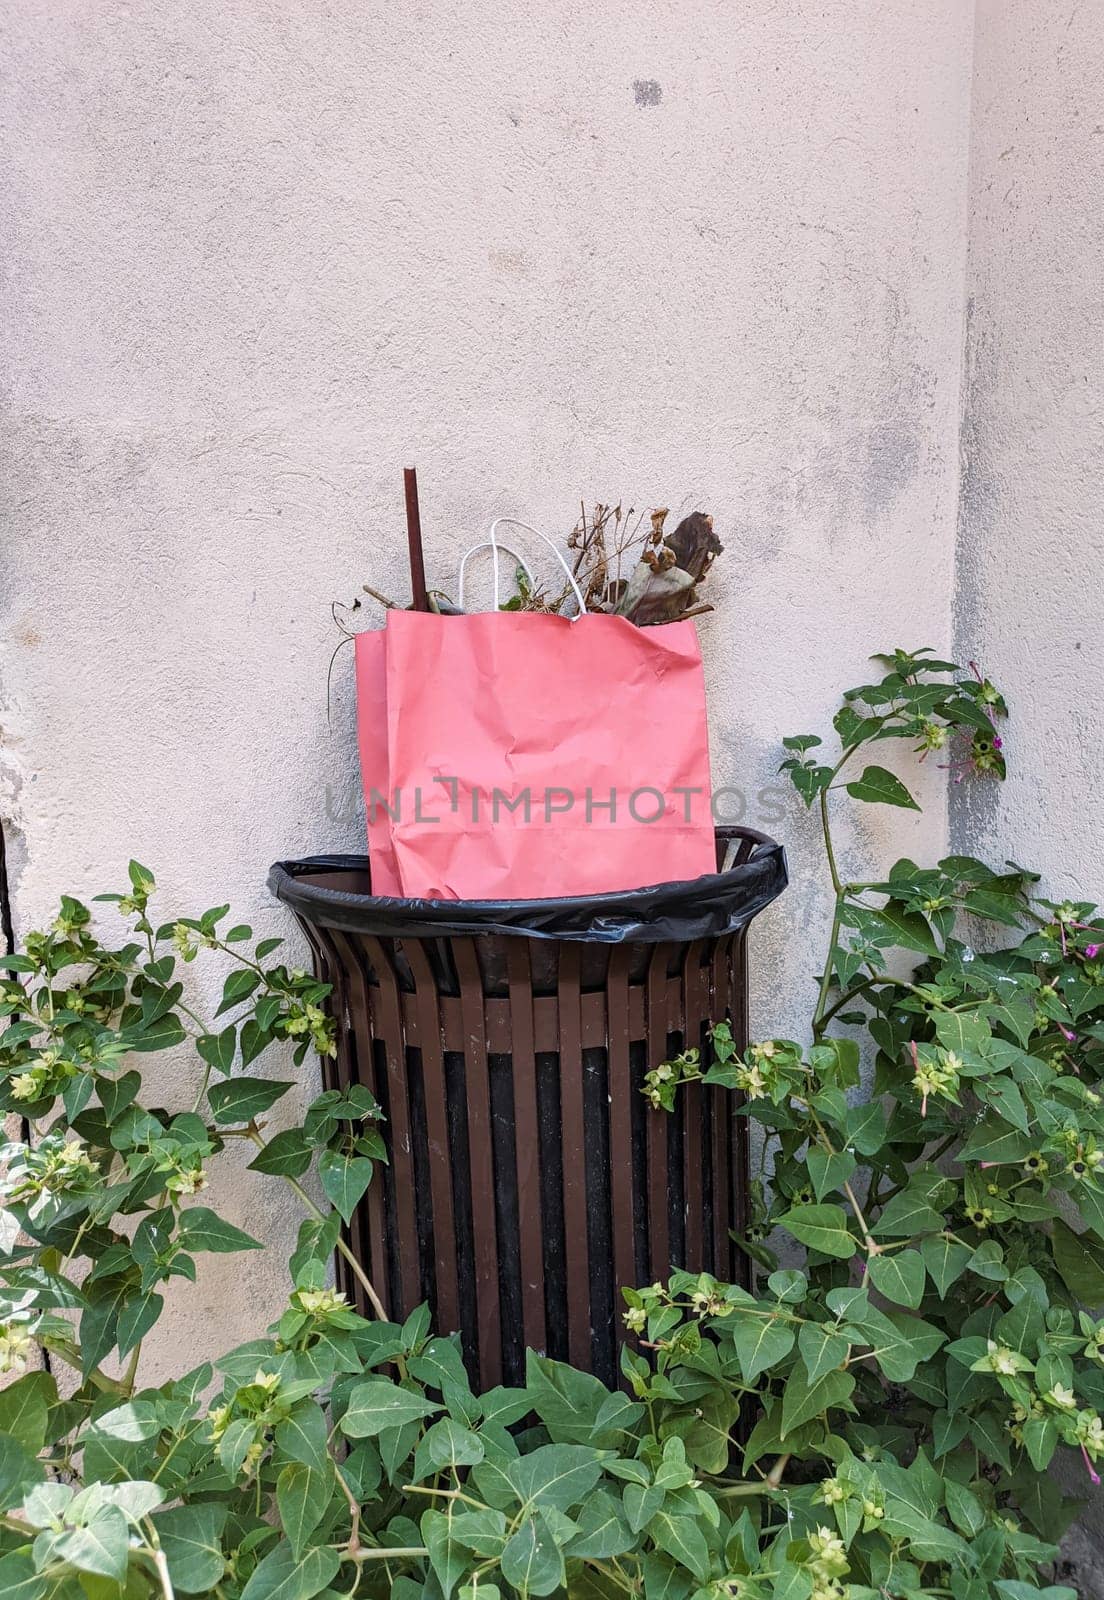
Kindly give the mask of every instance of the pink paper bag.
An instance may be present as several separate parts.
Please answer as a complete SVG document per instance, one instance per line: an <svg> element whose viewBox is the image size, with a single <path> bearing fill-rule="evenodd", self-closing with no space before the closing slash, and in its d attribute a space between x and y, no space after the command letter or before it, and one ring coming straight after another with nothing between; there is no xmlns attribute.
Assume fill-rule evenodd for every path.
<svg viewBox="0 0 1104 1600"><path fill-rule="evenodd" d="M386 739L380 736L379 634L357 637L358 715L372 854L376 891L433 899L524 899L593 894L697 877L716 870L702 661L694 623L687 620L641 630L622 618L591 614L572 620L557 616L495 612L449 617L390 610L383 639Z"/></svg>
<svg viewBox="0 0 1104 1600"><path fill-rule="evenodd" d="M387 741L386 634L382 630L360 632L355 637L355 656L358 744L367 811L367 832L372 891L375 895L397 897L403 893L391 837L390 818L388 812L390 786Z"/></svg>

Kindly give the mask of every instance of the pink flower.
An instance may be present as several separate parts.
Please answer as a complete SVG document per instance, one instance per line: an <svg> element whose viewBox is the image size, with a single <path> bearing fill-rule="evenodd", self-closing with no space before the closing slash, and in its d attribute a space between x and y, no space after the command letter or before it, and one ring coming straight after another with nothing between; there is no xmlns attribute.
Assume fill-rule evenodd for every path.
<svg viewBox="0 0 1104 1600"><path fill-rule="evenodd" d="M1090 944L1085 947L1084 954L1088 960L1095 960L1101 948L1100 944Z"/></svg>
<svg viewBox="0 0 1104 1600"><path fill-rule="evenodd" d="M1101 1485L1101 1478L1094 1469L1087 1451L1083 1443L1080 1448L1088 1474L1095 1487Z"/></svg>

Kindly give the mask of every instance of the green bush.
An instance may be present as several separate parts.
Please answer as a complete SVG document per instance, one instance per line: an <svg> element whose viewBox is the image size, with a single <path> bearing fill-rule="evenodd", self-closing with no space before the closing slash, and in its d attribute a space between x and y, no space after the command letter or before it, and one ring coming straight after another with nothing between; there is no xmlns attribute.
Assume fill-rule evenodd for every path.
<svg viewBox="0 0 1104 1600"><path fill-rule="evenodd" d="M842 1600L950 1596L957 1600L1065 1600L1074 1590L1044 1585L1057 1538L1076 1510L1051 1475L1055 1451L1069 1450L1094 1480L1104 1442L1104 1232L1104 927L1093 906L1036 900L1032 875L952 856L927 869L899 860L881 882L843 881L829 830L833 791L863 802L915 807L905 784L883 767L853 762L869 744L893 738L999 778L1001 699L987 682L921 654L895 654L879 683L849 692L835 720L841 755L828 765L814 736L788 740L785 767L806 804L819 806L835 905L808 1041L764 1040L739 1057L722 1022L704 1059L691 1050L648 1076L648 1098L669 1108L687 1078L729 1087L763 1134L754 1229L738 1242L758 1270L755 1291L686 1273L626 1295L625 1392L533 1353L523 1387L472 1394L455 1338L433 1336L424 1308L400 1325L360 1317L327 1285L341 1231L384 1156L377 1106L364 1088L320 1094L299 1125L271 1134L264 1119L291 1086L250 1070L277 1039L293 1043L296 1064L334 1049L325 985L273 961L279 942L227 924L228 907L157 926L151 874L132 863L122 943L101 943L86 907L65 898L57 921L4 963L1 1105L23 1117L27 1136L3 1150L0 1338L0 1592L9 1600L133 1600L208 1595L224 1600L307 1600L348 1596L473 1600L558 1594L605 1600ZM197 1254L261 1248L203 1202L208 1170L225 1149L253 1144L252 1168L288 1182L304 1206L286 1309L269 1332L156 1388L141 1385L141 1344L161 1313L166 1282L195 1279ZM144 1105L140 1056L190 1043L207 1069L190 1107ZM200 957L230 967L213 1025L187 1005L181 967Z"/></svg>

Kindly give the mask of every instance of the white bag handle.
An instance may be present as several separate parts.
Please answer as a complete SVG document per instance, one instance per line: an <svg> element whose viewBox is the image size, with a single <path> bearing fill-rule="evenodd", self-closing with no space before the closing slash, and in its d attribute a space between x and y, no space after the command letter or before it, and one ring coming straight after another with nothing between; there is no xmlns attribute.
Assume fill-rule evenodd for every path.
<svg viewBox="0 0 1104 1600"><path fill-rule="evenodd" d="M497 528L504 523L529 532L550 548L562 567L577 600L579 617L588 613L582 591L563 553L552 539L530 525L512 517L504 516L495 519L491 525L488 539L470 548L461 560L458 584L458 605L463 611L465 570L469 558L474 554L489 547L493 556L493 591L495 612L500 608L499 553L503 550L517 561L532 585L536 582L526 562L510 547L500 543L497 537Z"/></svg>
<svg viewBox="0 0 1104 1600"><path fill-rule="evenodd" d="M522 556L511 548L491 540L485 540L474 545L467 550L461 559L458 577L457 605L460 611L464 611L465 579L466 568L471 556L489 548L495 551L495 609L498 610L497 553L500 549L511 555L525 573L530 583L535 584L534 575Z"/></svg>

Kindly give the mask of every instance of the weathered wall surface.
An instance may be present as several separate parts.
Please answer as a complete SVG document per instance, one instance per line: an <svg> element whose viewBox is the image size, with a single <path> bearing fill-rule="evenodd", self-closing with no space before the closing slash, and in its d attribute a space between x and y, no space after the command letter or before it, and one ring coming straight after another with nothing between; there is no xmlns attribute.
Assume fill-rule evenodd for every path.
<svg viewBox="0 0 1104 1600"><path fill-rule="evenodd" d="M327 5L32 0L7 12L4 201L8 350L3 786L19 928L48 916L62 889L86 896L121 883L130 854L157 870L165 912L228 900L260 929L285 928L262 885L273 857L359 844L347 653L340 665L334 733L324 713L331 599L352 597L362 581L403 594L400 466L418 457L431 579L448 586L460 550L500 511L566 534L580 496L711 509L726 546L701 634L710 668L716 778L747 791L747 815L788 840L795 886L761 927L754 964L755 1014L763 1031L801 1026L823 917L819 861L806 817L754 797L774 780L780 735L825 726L840 688L861 680L872 648L949 644L972 16L961 0L869 5L865 0L578 4ZM151 1358L151 1376L203 1341L245 1338L281 1303L284 1285L277 1255L210 1263ZM844 853L931 852L946 838L941 777L928 771L925 816L886 811ZM296 1221L279 1185L242 1178L232 1188L236 1220L280 1242ZM164 1092L185 1101L188 1083L164 1073Z"/></svg>
<svg viewBox="0 0 1104 1600"><path fill-rule="evenodd" d="M971 206L956 611L957 646L980 653L987 672L1006 689L1014 712L1007 729L1010 774L1005 786L966 786L954 799L955 827L961 841L1037 868L1054 897L1097 898L1104 892L1104 848L1100 796L1104 715L1097 686L1104 603L1100 468L1104 444L1104 293L1100 282L1104 235L1104 2L1042 8L1028 0L984 0L978 5L970 189Z"/></svg>
<svg viewBox="0 0 1104 1600"><path fill-rule="evenodd" d="M1007 691L1012 713L1005 735L1010 774L1004 786L964 785L952 795L954 845L1000 862L1010 857L1041 871L1046 895L1098 901L1104 893L1104 834L1101 799L1104 716L1098 685L1104 601L1100 478L1104 447L1104 293L1101 286L1104 220L1104 3L1039 6L1031 0L978 0L971 150L970 227L955 641L962 654L977 652L989 675ZM1099 1495L1066 1546L1077 1565L1071 1579L1082 1596L1104 1595L1104 1504Z"/></svg>

